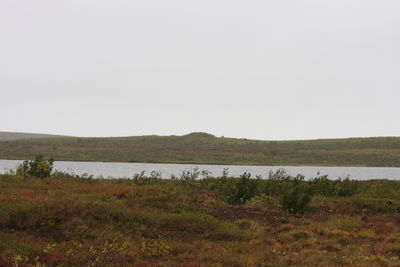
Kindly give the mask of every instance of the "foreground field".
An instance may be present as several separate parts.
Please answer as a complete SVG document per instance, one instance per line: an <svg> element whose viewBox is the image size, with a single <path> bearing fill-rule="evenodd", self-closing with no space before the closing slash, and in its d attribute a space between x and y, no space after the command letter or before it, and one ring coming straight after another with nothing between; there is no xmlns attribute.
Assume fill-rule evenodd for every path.
<svg viewBox="0 0 400 267"><path fill-rule="evenodd" d="M8 141L2 141L0 134L0 159L32 159L38 152L57 160L128 162L177 163L260 165L275 165L280 166L303 165L346 166L400 166L400 137L362 138L334 139L299 141L265 141L218 137L205 133L192 133L184 136L146 136L124 137L94 138L66 137L59 137L36 139L23 139Z"/></svg>
<svg viewBox="0 0 400 267"><path fill-rule="evenodd" d="M106 180L72 177L66 174L56 174L49 178L22 177L12 174L0 176L0 266L400 266L400 182L388 181L355 182L347 180L333 182L321 177L309 182L286 176L284 172L272 174L268 180L251 180L245 175L240 178L221 177L217 179L209 177L198 179L198 173L186 173L174 180L162 180L155 177L145 177L138 175L132 180ZM284 188L293 188L289 192ZM301 201L307 202L303 207Z"/></svg>

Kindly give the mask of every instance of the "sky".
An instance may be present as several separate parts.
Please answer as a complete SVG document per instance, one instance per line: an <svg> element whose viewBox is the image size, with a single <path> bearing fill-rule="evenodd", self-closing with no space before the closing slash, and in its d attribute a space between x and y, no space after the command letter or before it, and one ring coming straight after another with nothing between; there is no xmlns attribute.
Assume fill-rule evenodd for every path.
<svg viewBox="0 0 400 267"><path fill-rule="evenodd" d="M0 5L0 131L46 133L82 136L180 135L201 131L220 136L269 140L278 140L386 136L400 136L400 0L203 0L199 1L185 0L106 0L1 0Z"/></svg>

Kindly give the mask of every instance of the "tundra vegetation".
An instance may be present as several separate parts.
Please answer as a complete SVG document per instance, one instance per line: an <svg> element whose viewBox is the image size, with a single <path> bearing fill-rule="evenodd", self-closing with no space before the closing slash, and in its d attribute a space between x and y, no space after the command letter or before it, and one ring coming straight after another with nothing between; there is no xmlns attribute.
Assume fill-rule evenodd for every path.
<svg viewBox="0 0 400 267"><path fill-rule="evenodd" d="M7 135L7 139L0 134L0 159L33 159L38 152L57 160L102 161L168 163L226 164L261 165L275 165L279 166L300 165L349 166L400 166L400 137L355 138L341 139L329 139L298 141L265 141L231 138L218 137L205 133L193 133L182 136L146 136L124 137L92 138L69 137L35 138L11 140L12 136Z"/></svg>
<svg viewBox="0 0 400 267"><path fill-rule="evenodd" d="M306 181L302 175L290 176L283 170L271 173L268 179L252 178L248 172L238 177L231 177L227 169L218 177L212 177L207 171L191 170L170 179L161 179L158 172L136 174L130 179L101 179L86 175L82 177L65 173L53 172L46 176L31 171L42 163L46 171L53 163L39 156L33 161L28 161L24 172L10 172L0 176L0 266L333 266L400 266L400 181L379 180L355 181L348 178L332 180L323 175Z"/></svg>

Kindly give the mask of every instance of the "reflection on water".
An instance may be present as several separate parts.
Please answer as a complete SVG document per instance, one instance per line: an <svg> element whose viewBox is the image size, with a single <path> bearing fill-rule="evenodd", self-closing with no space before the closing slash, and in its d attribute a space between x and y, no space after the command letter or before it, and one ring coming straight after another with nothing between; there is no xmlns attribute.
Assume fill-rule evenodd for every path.
<svg viewBox="0 0 400 267"><path fill-rule="evenodd" d="M400 168L394 167L330 167L308 166L264 166L220 165L173 164L132 163L98 162L83 162L61 161L57 161L53 164L55 170L81 175L85 173L96 177L101 176L105 177L124 178L122 177L131 178L135 174L144 171L146 175L154 171L160 172L163 178L169 178L173 175L178 176L184 171L196 168L209 171L214 176L221 176L224 168L229 168L229 175L238 176L245 172L250 172L253 177L259 175L265 178L271 170L274 171L280 168L286 169L290 175L302 174L307 178L315 177L317 174L323 175L327 174L332 179L349 176L353 179L365 180L374 179L400 179ZM23 161L13 160L0 160L0 173L4 173L8 169L14 169Z"/></svg>

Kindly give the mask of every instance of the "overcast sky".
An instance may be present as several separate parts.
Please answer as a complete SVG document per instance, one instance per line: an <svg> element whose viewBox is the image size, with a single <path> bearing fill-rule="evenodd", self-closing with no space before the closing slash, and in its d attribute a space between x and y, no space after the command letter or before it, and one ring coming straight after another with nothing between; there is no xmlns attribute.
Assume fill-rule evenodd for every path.
<svg viewBox="0 0 400 267"><path fill-rule="evenodd" d="M400 136L400 1L396 0L273 0L197 0L148 0L144 1L126 0L60 0L1 0L0 5L0 131L14 131L89 136L170 135L181 135L196 131L204 131L220 136L238 137L269 140L331 138L366 136Z"/></svg>

